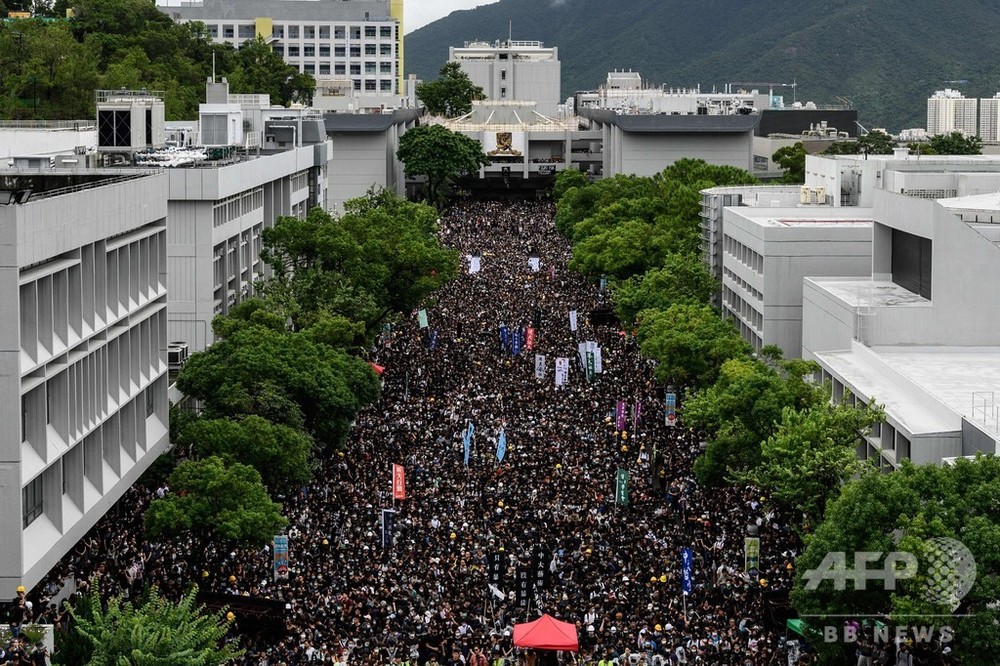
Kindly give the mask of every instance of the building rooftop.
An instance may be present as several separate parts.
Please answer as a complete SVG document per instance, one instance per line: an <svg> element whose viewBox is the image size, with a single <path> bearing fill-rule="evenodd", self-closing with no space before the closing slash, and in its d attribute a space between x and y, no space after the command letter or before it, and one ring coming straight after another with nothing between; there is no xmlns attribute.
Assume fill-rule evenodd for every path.
<svg viewBox="0 0 1000 666"><path fill-rule="evenodd" d="M760 119L759 114L703 115L629 114L620 114L613 110L586 108L581 108L578 113L582 117L599 122L616 125L625 132L636 133L741 133L753 131Z"/></svg>
<svg viewBox="0 0 1000 666"><path fill-rule="evenodd" d="M851 278L809 277L805 279L812 282L835 297L853 307L873 306L878 307L914 307L931 306L931 301L892 282L878 280Z"/></svg>
<svg viewBox="0 0 1000 666"><path fill-rule="evenodd" d="M880 346L869 348L817 354L821 360L850 384L882 404L914 434L928 434L958 431L961 427L961 416L966 418L994 436L1000 436L1000 428L993 412L984 418L981 394L1000 396L1000 347L959 347Z"/></svg>

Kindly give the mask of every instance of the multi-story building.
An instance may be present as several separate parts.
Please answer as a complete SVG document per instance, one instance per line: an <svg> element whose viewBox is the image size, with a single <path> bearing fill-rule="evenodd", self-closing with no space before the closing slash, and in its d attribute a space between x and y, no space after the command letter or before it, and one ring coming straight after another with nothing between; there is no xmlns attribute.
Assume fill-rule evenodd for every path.
<svg viewBox="0 0 1000 666"><path fill-rule="evenodd" d="M1000 93L998 93L991 98L980 98L979 103L979 138L985 142L995 142L1000 141L1000 114L997 113L1000 108Z"/></svg>
<svg viewBox="0 0 1000 666"><path fill-rule="evenodd" d="M0 320L0 455L0 592L0 599L14 598L17 585L34 586L103 515L167 446L167 174L133 170L71 170L4 172L4 178L18 182L19 193L0 193L0 299L4 312Z"/></svg>
<svg viewBox="0 0 1000 666"><path fill-rule="evenodd" d="M199 21L205 23L213 40L238 46L246 41L261 36L290 64L318 78L349 79L355 91L383 95L390 99L403 94L404 55L403 0L208 0L198 1L158 0L159 8L176 21Z"/></svg>
<svg viewBox="0 0 1000 666"><path fill-rule="evenodd" d="M535 102L534 112L551 118L556 115L560 104L561 68L557 47L545 47L541 41L504 40L493 42L466 42L464 47L450 47L449 52L449 61L458 63L475 85L482 87L487 100L506 102ZM529 123L534 120L526 118Z"/></svg>
<svg viewBox="0 0 1000 666"><path fill-rule="evenodd" d="M937 91L927 101L927 134L932 135L947 134L955 131L959 131L968 136L975 136L977 132L977 98L965 98L959 91L950 89Z"/></svg>

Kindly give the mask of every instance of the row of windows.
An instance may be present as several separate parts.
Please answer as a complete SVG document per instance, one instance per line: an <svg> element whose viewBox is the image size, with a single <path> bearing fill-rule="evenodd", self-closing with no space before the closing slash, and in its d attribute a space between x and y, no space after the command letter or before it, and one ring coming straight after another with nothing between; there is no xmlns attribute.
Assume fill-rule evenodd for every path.
<svg viewBox="0 0 1000 666"><path fill-rule="evenodd" d="M292 25L275 24L272 29L272 36L279 39L286 39L327 40L331 39L331 31L334 39L341 40L350 39L354 40L367 39L393 39L395 34L393 25L375 26L347 26L343 25L333 26L325 25L296 24ZM212 23L207 25L208 31L212 38L237 39L252 39L257 36L256 24L244 24Z"/></svg>
<svg viewBox="0 0 1000 666"><path fill-rule="evenodd" d="M274 44L271 49L279 55L291 57L314 57L329 58L332 52L334 57L345 58L349 56L353 58L359 58L363 56L375 56L392 57L394 53L394 45L390 44L375 45L371 44L366 45L362 54L361 46L336 46L332 48L328 45L288 45L286 49L284 44Z"/></svg>
<svg viewBox="0 0 1000 666"><path fill-rule="evenodd" d="M763 275L763 257L757 252L740 242L730 236L726 235L723 242L724 252L725 252L755 272L759 275Z"/></svg>
<svg viewBox="0 0 1000 666"><path fill-rule="evenodd" d="M134 399L123 405L121 409L29 482L22 490L22 525L26 528L45 513L59 530L65 531L67 526L62 524L62 508L61 495L67 495L82 512L90 508L84 506L84 480L88 481L100 493L106 492L104 474L107 467L118 479L148 450L147 419L156 415L165 424L166 413L157 414L156 405L166 405L166 376L162 376Z"/></svg>
<svg viewBox="0 0 1000 666"><path fill-rule="evenodd" d="M164 293L165 285L161 280L166 272L166 241L162 226L150 225L127 235L88 245L49 262L22 271L22 279L28 278L20 288L19 301L21 325L21 348L33 365L41 365L102 328L109 322L123 316Z"/></svg>
<svg viewBox="0 0 1000 666"><path fill-rule="evenodd" d="M751 294L752 297L758 301L763 301L762 293L756 289L745 280L728 268L724 268L723 272L725 276L729 278L746 291Z"/></svg>
<svg viewBox="0 0 1000 666"><path fill-rule="evenodd" d="M763 317L761 313L736 292L728 287L723 287L723 304L726 310L735 318L739 319L750 326L757 333L761 333L763 325Z"/></svg>
<svg viewBox="0 0 1000 666"><path fill-rule="evenodd" d="M263 264L260 259L262 223L215 246L213 263L215 310L216 314L228 313L228 308L250 295L255 277L263 273Z"/></svg>
<svg viewBox="0 0 1000 666"><path fill-rule="evenodd" d="M216 203L213 208L213 226L218 227L252 212L264 208L264 195L263 186L258 188L233 195Z"/></svg>

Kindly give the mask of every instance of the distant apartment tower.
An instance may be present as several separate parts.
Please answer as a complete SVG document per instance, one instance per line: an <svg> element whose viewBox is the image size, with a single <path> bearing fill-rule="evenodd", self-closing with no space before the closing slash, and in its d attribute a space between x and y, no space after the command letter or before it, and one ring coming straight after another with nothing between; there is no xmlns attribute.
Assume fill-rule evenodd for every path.
<svg viewBox="0 0 1000 666"><path fill-rule="evenodd" d="M8 186L25 187L12 199L10 190L0 192L0 297L4 310L0 323L0 503L0 600L13 598L17 586L33 587L78 542L168 446L167 355L167 174L75 168L0 172Z"/></svg>
<svg viewBox="0 0 1000 666"><path fill-rule="evenodd" d="M958 90L946 89L934 93L927 101L927 133L931 136L959 131L968 136L975 136L977 132L977 99L964 97Z"/></svg>
<svg viewBox="0 0 1000 666"><path fill-rule="evenodd" d="M466 42L463 48L453 47L449 48L449 61L458 63L474 84L482 87L488 100L502 101L535 102L537 113L546 116L555 116L560 103L561 69L557 47L546 48L541 41L523 41L505 40L492 43L482 41Z"/></svg>
<svg viewBox="0 0 1000 666"><path fill-rule="evenodd" d="M214 42L238 46L261 35L273 50L302 72L326 79L350 80L355 91L384 94L388 97L402 95L404 59L403 0L157 0L158 8L176 21L199 21L205 23Z"/></svg>
<svg viewBox="0 0 1000 666"><path fill-rule="evenodd" d="M1000 114L997 113L1000 108L1000 93L997 93L993 98L981 98L979 101L980 116L979 123L979 136L982 141L1000 141Z"/></svg>

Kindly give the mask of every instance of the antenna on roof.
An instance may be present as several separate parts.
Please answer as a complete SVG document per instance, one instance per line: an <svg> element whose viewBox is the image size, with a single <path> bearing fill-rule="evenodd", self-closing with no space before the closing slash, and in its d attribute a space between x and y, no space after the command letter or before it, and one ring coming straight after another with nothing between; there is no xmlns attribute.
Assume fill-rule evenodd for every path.
<svg viewBox="0 0 1000 666"><path fill-rule="evenodd" d="M508 47L509 47L512 40L512 20L510 20L509 23L509 28Z"/></svg>
<svg viewBox="0 0 1000 666"><path fill-rule="evenodd" d="M212 58L212 64L213 68L212 73L212 83L214 84L216 81L216 54L213 49Z"/></svg>

